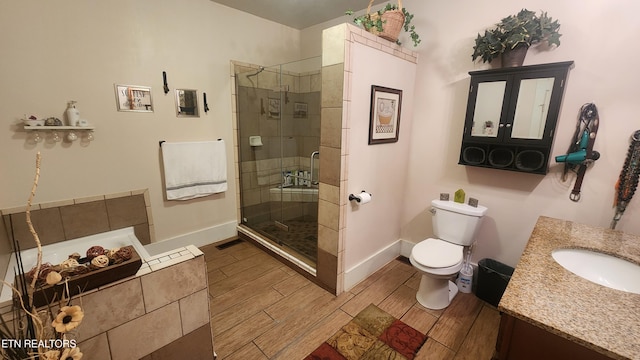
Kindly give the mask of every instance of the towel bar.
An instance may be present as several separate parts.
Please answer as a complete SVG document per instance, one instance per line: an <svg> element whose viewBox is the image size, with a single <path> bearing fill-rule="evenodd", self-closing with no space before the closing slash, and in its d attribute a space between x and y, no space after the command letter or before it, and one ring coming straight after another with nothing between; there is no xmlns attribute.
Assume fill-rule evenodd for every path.
<svg viewBox="0 0 640 360"><path fill-rule="evenodd" d="M159 143L159 147L162 147L162 144L167 141L163 140L160 140ZM218 138L217 141L222 141L222 138Z"/></svg>

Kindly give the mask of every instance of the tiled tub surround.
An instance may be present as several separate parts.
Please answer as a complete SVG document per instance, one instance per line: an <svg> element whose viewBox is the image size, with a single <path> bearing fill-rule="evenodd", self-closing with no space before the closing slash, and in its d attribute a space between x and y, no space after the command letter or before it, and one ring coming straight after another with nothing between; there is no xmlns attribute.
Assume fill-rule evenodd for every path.
<svg viewBox="0 0 640 360"><path fill-rule="evenodd" d="M210 359L213 353L205 262L201 252L192 245L144 259L143 264L136 276L92 290L81 295L85 316L78 335L79 345L86 358L98 360L143 359L147 360L174 359L186 354L193 358ZM154 240L153 224L148 191L143 189L128 192L73 199L33 205L31 211L32 221L43 245L55 243L129 227L133 227L136 236L142 244L149 244ZM12 243L15 237L23 249L34 247L35 243L26 224L26 207L1 210L3 220L0 238L5 245ZM11 309L7 304L1 304L1 313L5 316ZM6 245L3 253L12 251Z"/></svg>
<svg viewBox="0 0 640 360"><path fill-rule="evenodd" d="M211 330L206 263L202 252L194 246L188 246L148 258L135 276L85 293L71 301L75 304L82 303L85 316L79 328L78 339L80 348L87 359L98 360L124 360L143 359L147 360L184 358L195 359L213 359L213 343ZM4 305L2 313L6 314L11 307Z"/></svg>
<svg viewBox="0 0 640 360"><path fill-rule="evenodd" d="M126 246L133 246L138 255L142 260L150 257L148 252L135 236L133 231L133 227L128 227L103 233L57 243L42 246L42 263L60 264L67 259L69 254L76 252L82 252L92 246L97 245L101 246L106 249L120 248ZM20 251L20 257L24 271L29 271L37 264L38 248L31 248ZM16 254L12 253L9 264L6 268L6 274L4 278L6 283L13 283L15 280L17 265ZM2 290L0 294L0 304L12 298L13 293L10 287L2 285ZM136 271L132 267L131 272Z"/></svg>
<svg viewBox="0 0 640 360"><path fill-rule="evenodd" d="M129 227L133 227L136 238L144 245L153 242L155 237L150 202L147 188L125 192L44 203L33 204L31 208L31 220L43 246L51 244ZM13 245L13 238L17 239L22 250L32 248L36 245L26 222L26 206L4 209L0 210L2 217L0 224L0 278L4 278L11 254Z"/></svg>
<svg viewBox="0 0 640 360"><path fill-rule="evenodd" d="M637 337L640 332L640 295L612 289L593 283L574 274L565 269L552 258L552 251L561 248L573 248L590 249L620 257L640 265L640 236L626 234L622 232L545 217L540 217L498 307L499 310L559 336L615 359L640 359L640 342Z"/></svg>
<svg viewBox="0 0 640 360"><path fill-rule="evenodd" d="M135 234L142 244L150 244L153 240L153 224L147 188L122 193L103 195L38 204L33 204L31 208L31 218L35 229L43 245L59 242L133 226ZM20 242L21 249L28 249L36 246L26 222L26 206L1 210L4 225L10 242L15 238Z"/></svg>

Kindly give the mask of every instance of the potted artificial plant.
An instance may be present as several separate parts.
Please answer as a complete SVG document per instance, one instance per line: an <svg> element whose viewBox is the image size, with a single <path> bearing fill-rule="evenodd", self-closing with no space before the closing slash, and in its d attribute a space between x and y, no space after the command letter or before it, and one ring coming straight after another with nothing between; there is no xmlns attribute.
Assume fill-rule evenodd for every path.
<svg viewBox="0 0 640 360"><path fill-rule="evenodd" d="M415 26L410 24L414 16L402 7L402 1L398 0L398 5L388 3L385 7L371 14L371 7L374 0L371 0L367 9L367 13L363 15L354 18L354 23L362 27L366 30L387 40L400 44L398 37L402 28L409 33L415 47L421 42L418 35L415 31ZM353 11L350 10L345 13L348 15L353 15Z"/></svg>
<svg viewBox="0 0 640 360"><path fill-rule="evenodd" d="M478 34L473 49L472 60L479 58L484 62L490 62L499 56L502 56L502 67L517 66L521 66L527 51L530 46L541 42L547 42L549 46L554 45L559 46L561 34L558 32L560 25L557 21L548 16L546 12L542 12L539 16L533 11L523 9L516 15L511 15L503 19L492 30L485 30L484 35Z"/></svg>

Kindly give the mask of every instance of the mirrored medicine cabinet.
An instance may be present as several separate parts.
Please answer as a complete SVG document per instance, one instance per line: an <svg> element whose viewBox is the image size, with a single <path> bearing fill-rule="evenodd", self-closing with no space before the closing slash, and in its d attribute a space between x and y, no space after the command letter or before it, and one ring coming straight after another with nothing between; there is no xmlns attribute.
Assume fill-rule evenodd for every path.
<svg viewBox="0 0 640 360"><path fill-rule="evenodd" d="M546 174L548 170L549 157L568 72L573 66L573 61L470 72L471 78L459 164L466 165L539 174Z"/></svg>

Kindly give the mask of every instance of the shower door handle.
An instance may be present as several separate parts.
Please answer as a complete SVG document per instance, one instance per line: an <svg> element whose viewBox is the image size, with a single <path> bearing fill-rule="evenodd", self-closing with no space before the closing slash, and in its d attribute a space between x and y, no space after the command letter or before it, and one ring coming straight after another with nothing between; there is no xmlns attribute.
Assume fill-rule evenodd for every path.
<svg viewBox="0 0 640 360"><path fill-rule="evenodd" d="M315 151L311 153L310 158L310 177L308 185L310 187L313 185L314 181L313 182L314 164L314 158L316 155L319 156L319 151ZM320 181L316 182L317 183Z"/></svg>

